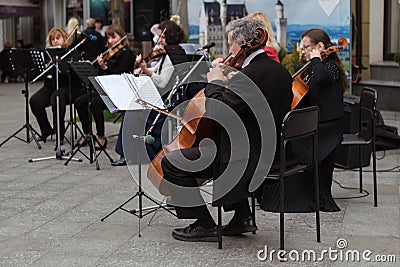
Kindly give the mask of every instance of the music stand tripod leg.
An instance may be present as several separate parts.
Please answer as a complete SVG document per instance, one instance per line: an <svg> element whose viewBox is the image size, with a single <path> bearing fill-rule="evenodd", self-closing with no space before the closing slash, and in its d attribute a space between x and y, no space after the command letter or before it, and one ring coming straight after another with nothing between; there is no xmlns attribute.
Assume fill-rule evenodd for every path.
<svg viewBox="0 0 400 267"><path fill-rule="evenodd" d="M40 148L41 150L41 144L40 146L38 139L37 141L36 134L40 135L33 128L30 124L29 121L29 108L28 110L29 105L28 101L29 97L28 84L28 74L26 69L23 70L23 75L25 87L23 91L22 89L22 94L24 95L25 99L25 124L19 129L11 135L5 140L0 144L0 147L8 141L13 137L22 141L26 143L30 143L33 139L34 140L39 150ZM26 129L26 140L23 139L18 137L17 134L21 132L24 129ZM30 136L32 136L32 140L31 138Z"/></svg>
<svg viewBox="0 0 400 267"><path fill-rule="evenodd" d="M164 209L174 216L178 216L169 210L171 209L165 204L154 199L148 195L143 191L142 184L142 155L140 147L138 150L138 164L137 162L138 168L138 189L136 193L122 204L116 208L111 212L100 220L103 221L118 210L120 209L132 215L136 216L139 220L139 231L138 235L141 236L140 227L140 222L143 217L154 212L154 213L160 209ZM128 210L124 208L125 205L138 196L138 209L134 209ZM155 204L155 206L143 207L143 196ZM141 113L142 119L143 121L143 113ZM150 223L153 218L151 218ZM139 135L139 139L141 138Z"/></svg>

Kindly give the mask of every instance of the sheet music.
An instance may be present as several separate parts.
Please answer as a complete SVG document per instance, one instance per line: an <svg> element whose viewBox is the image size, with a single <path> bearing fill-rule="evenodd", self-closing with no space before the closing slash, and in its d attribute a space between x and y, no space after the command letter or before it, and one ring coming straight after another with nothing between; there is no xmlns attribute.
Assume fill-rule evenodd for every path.
<svg viewBox="0 0 400 267"><path fill-rule="evenodd" d="M164 104L162 99L157 89L149 76L145 75L137 76L135 76L131 74L124 74L124 77L129 80L133 83L136 90L137 95L136 93L137 98L139 98L156 106L161 109L165 109Z"/></svg>
<svg viewBox="0 0 400 267"><path fill-rule="evenodd" d="M120 110L138 110L143 109L143 106L135 102L139 98L148 102L162 109L163 109L163 102L159 93L157 89L149 76L142 76L136 77L132 74L121 74L119 75L114 75L96 76L95 78L98 83L102 88L116 107Z"/></svg>

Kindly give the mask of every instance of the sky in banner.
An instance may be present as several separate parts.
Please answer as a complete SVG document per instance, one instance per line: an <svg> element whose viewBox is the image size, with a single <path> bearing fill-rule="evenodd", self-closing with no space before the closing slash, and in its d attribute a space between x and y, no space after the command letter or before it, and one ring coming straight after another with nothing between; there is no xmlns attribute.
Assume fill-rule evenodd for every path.
<svg viewBox="0 0 400 267"><path fill-rule="evenodd" d="M285 15L288 19L288 23L293 24L307 24L330 25L337 25L338 23L342 23L350 16L350 1L346 0L305 0L301 1L297 0L280 0L284 5L284 11ZM260 11L264 13L273 21L276 17L275 7L277 0L227 0L227 4L242 4L245 2L248 12ZM200 11L203 0L188 0L189 24L198 25ZM328 17L323 8L324 7L335 6L334 10Z"/></svg>
<svg viewBox="0 0 400 267"><path fill-rule="evenodd" d="M287 20L286 49L290 54L294 46L300 41L302 31L312 28L321 28L326 31L335 45L337 45L337 40L342 37L347 39L350 45L351 27L351 2L347 0L306 0L302 1L296 0L281 0L284 6L284 16ZM270 20L276 34L276 24L275 26L276 13L275 9L277 0L227 0L227 4L241 4L245 3L248 13L260 11L266 14ZM203 0L188 0L189 32L189 42L198 43L199 33L199 22L200 12ZM347 71L349 71L350 57L350 52L348 47L347 49L339 53L339 55L343 62ZM210 0L207 2L213 2Z"/></svg>

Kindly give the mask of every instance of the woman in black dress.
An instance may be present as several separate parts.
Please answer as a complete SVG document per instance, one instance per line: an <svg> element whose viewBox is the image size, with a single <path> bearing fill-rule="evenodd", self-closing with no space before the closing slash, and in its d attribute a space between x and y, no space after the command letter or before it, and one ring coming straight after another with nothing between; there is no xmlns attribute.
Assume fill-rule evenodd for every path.
<svg viewBox="0 0 400 267"><path fill-rule="evenodd" d="M328 212L340 211L340 209L332 197L331 190L335 158L334 157L336 147L341 143L343 132L343 124L342 120L343 112L343 96L347 83L347 77L344 71L343 66L337 54L332 52L328 57L322 59L320 53L333 45L327 33L321 29L314 28L306 31L302 35L302 52L307 61L311 61L311 69L303 75L308 75L312 78L309 81L309 90L297 107L302 107L315 105L319 107L318 136L318 163L320 202L320 210ZM286 182L286 194L288 198L285 204L287 211L302 212L306 212L313 211L314 207L313 192L313 183L309 173L307 173L301 177L290 179ZM270 211L279 211L278 198L279 194L278 185L267 185L264 189L263 197L261 205L263 209ZM294 147L294 151L308 148L299 144Z"/></svg>
<svg viewBox="0 0 400 267"><path fill-rule="evenodd" d="M134 54L130 49L128 39L126 38L120 42L124 47L108 59L104 58L102 54L97 57L97 61L100 67L99 75L104 75L128 73L133 71L134 61ZM92 91L91 106L91 110L96 126L98 144L95 144L97 150L100 148L99 143L104 149L107 144L107 140L105 136L105 129L104 116L103 111L107 108L101 98L96 92ZM79 117L81 121L84 134L89 135L89 126L90 120L88 110L88 93L75 100L75 104ZM126 34L120 25L112 25L107 29L105 33L107 41L107 48L112 47L120 41ZM86 142L84 139L82 142Z"/></svg>

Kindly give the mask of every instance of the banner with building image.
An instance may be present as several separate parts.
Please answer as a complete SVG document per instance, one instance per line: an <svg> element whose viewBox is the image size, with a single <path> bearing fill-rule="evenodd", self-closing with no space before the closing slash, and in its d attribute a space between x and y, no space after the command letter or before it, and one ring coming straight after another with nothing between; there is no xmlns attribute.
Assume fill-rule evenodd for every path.
<svg viewBox="0 0 400 267"><path fill-rule="evenodd" d="M267 15L270 21L278 42L288 53L292 53L293 49L296 48L301 38L301 34L306 30L312 28L320 28L326 30L335 46L340 37L347 38L350 47L338 53L348 74L350 74L351 18L351 2L346 0L309 0L305 1L291 0L210 0L206 1L192 0L188 0L189 42L196 43L203 45L214 41L216 45L212 52L217 56L227 55L227 45L222 45L224 33L223 27L224 19L227 23L232 19L238 18L246 15L249 13L260 11ZM226 16L221 15L226 11ZM223 7L226 2L226 9Z"/></svg>

